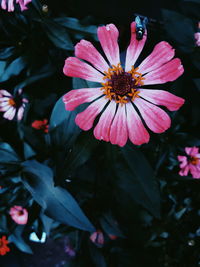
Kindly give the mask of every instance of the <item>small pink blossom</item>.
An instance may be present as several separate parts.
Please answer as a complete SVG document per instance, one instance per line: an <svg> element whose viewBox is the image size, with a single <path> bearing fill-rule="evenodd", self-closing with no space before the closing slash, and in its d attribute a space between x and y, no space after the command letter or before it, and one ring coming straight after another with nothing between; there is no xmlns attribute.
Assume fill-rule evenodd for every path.
<svg viewBox="0 0 200 267"><path fill-rule="evenodd" d="M90 240L97 245L102 246L104 245L104 236L101 230L96 230L98 231L94 232L90 235Z"/></svg>
<svg viewBox="0 0 200 267"><path fill-rule="evenodd" d="M28 103L28 100L24 98L23 99L21 95L22 93L22 89L20 89L17 93L15 97L11 95L8 91L4 90L0 90L0 112L2 112L4 113L3 117L6 119L11 120L13 120L16 115L17 119L17 120L21 120L23 116L25 107L25 104Z"/></svg>
<svg viewBox="0 0 200 267"><path fill-rule="evenodd" d="M26 5L32 1L33 0L2 0L1 3L1 8L8 11L9 12L13 12L15 9L14 2L15 2L20 5L21 11L27 10L28 9Z"/></svg>
<svg viewBox="0 0 200 267"><path fill-rule="evenodd" d="M200 32L199 32L195 33L194 37L195 35L196 45L199 46L200 46Z"/></svg>
<svg viewBox="0 0 200 267"><path fill-rule="evenodd" d="M11 206L9 213L13 220L18 224L24 225L27 224L28 218L28 211L24 208L20 206L13 206L12 208Z"/></svg>
<svg viewBox="0 0 200 267"><path fill-rule="evenodd" d="M199 148L195 147L186 147L185 150L186 156L178 156L178 159L180 163L180 168L179 175L183 176L187 176L189 172L191 173L193 178L199 179L200 177L200 157Z"/></svg>
<svg viewBox="0 0 200 267"><path fill-rule="evenodd" d="M136 62L145 44L147 37L146 31L142 40L137 40L136 35L136 24L132 21L131 28L131 39L126 54L125 67L120 62L120 53L118 43L119 32L114 24L99 27L97 33L103 50L108 60L105 60L93 45L93 44L85 40L81 40L75 47L75 57L69 57L65 60L65 64L63 70L64 74L71 77L76 77L99 83L99 87L95 88L84 88L70 91L64 95L63 100L66 110L71 111L82 104L92 102L85 110L77 115L74 122L84 131L90 130L93 126L96 117L100 114L99 119L94 129L94 135L96 139L103 140L123 147L129 139L134 145L140 145L149 142L150 136L146 128L156 133L163 133L171 126L171 120L167 113L158 106L164 106L171 111L177 111L184 103L184 99L163 90L145 88L145 86L157 84L162 84L173 81L183 74L184 70L179 58L174 58L175 53L170 44L164 41L157 44L150 55L137 66ZM143 123L142 118L146 124ZM89 64L83 61L89 62Z"/></svg>

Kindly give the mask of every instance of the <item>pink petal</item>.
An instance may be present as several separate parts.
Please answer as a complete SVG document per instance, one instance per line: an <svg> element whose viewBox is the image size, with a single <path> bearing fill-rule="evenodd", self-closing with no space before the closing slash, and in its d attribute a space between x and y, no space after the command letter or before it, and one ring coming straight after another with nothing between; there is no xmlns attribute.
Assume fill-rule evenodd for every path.
<svg viewBox="0 0 200 267"><path fill-rule="evenodd" d="M24 103L28 103L29 101L25 98L23 98L22 101Z"/></svg>
<svg viewBox="0 0 200 267"><path fill-rule="evenodd" d="M99 233L95 232L90 235L90 239L94 244L96 242L98 234Z"/></svg>
<svg viewBox="0 0 200 267"><path fill-rule="evenodd" d="M140 54L145 44L147 37L147 31L145 31L145 33L142 39L143 40L137 40L136 37L136 24L137 23L133 22L131 24L131 38L130 43L127 49L126 57L125 70L126 72L131 70L132 66L134 66L134 65Z"/></svg>
<svg viewBox="0 0 200 267"><path fill-rule="evenodd" d="M110 127L113 120L113 118L115 114L116 109L116 105L115 101L111 101L108 106L102 114L94 130L94 135L96 139L103 140L107 142L111 139L109 137L110 135Z"/></svg>
<svg viewBox="0 0 200 267"><path fill-rule="evenodd" d="M180 168L184 168L188 163L187 158L186 156L182 156L178 155L178 157L177 157L179 162L182 162L180 164Z"/></svg>
<svg viewBox="0 0 200 267"><path fill-rule="evenodd" d="M187 164L187 166L179 171L179 175L183 176L187 176L189 171L189 167Z"/></svg>
<svg viewBox="0 0 200 267"><path fill-rule="evenodd" d="M16 111L17 110L13 107L9 107L11 108L9 109L5 112L3 116L5 119L12 120L14 118Z"/></svg>
<svg viewBox="0 0 200 267"><path fill-rule="evenodd" d="M162 41L155 46L152 52L139 66L139 72L143 74L158 68L164 64L165 63L171 60L174 56L174 50L170 45L170 44L164 41Z"/></svg>
<svg viewBox="0 0 200 267"><path fill-rule="evenodd" d="M104 94L102 92L100 89L101 88L84 88L82 89L78 89L69 91L68 93L63 96L63 101L65 104L66 111L67 110L71 111L73 110L78 106L82 104L87 102L91 102L95 99Z"/></svg>
<svg viewBox="0 0 200 267"><path fill-rule="evenodd" d="M192 177L196 179L200 178L200 166L196 165L189 164L190 171L192 175Z"/></svg>
<svg viewBox="0 0 200 267"><path fill-rule="evenodd" d="M120 104L119 106L111 126L110 133L110 141L112 144L116 144L122 147L126 144L128 137L127 121L126 114L125 105L121 106Z"/></svg>
<svg viewBox="0 0 200 267"><path fill-rule="evenodd" d="M5 103L1 103L0 106L0 112L4 112L8 110L11 106L6 102ZM4 105L3 106L3 104L4 104Z"/></svg>
<svg viewBox="0 0 200 267"><path fill-rule="evenodd" d="M198 154L199 150L199 148L195 147L194 147L185 147L185 150L186 154L191 155L189 156L194 156L195 158L196 154Z"/></svg>
<svg viewBox="0 0 200 267"><path fill-rule="evenodd" d="M1 3L1 8L5 10L6 10L7 6L7 0L2 0Z"/></svg>
<svg viewBox="0 0 200 267"><path fill-rule="evenodd" d="M11 98L9 97L3 97L1 98L0 99L0 106L4 106L5 104L9 104L10 106L9 101Z"/></svg>
<svg viewBox="0 0 200 267"><path fill-rule="evenodd" d="M0 90L0 97L7 96L11 97L12 96L8 91L4 90Z"/></svg>
<svg viewBox="0 0 200 267"><path fill-rule="evenodd" d="M96 68L102 72L106 71L109 69L109 65L107 63L101 55L93 45L89 42L85 40L81 40L75 47L75 56L79 58L87 61L93 65Z"/></svg>
<svg viewBox="0 0 200 267"><path fill-rule="evenodd" d="M176 58L172 60L155 70L150 72L144 76L145 78L144 83L145 85L156 84L160 84L175 80L180 76L183 74L184 70L182 65L180 59Z"/></svg>
<svg viewBox="0 0 200 267"><path fill-rule="evenodd" d="M86 63L83 62L77 58L73 57L70 57L65 60L65 64L63 70L64 74L71 77L75 77L80 78L91 81L98 82L103 82L103 78L104 76L98 71Z"/></svg>
<svg viewBox="0 0 200 267"><path fill-rule="evenodd" d="M25 107L21 106L18 111L17 114L17 119L20 120L22 119L24 112L24 108Z"/></svg>
<svg viewBox="0 0 200 267"><path fill-rule="evenodd" d="M129 138L133 144L138 145L140 145L144 143L148 143L150 138L149 134L143 124L138 114L135 110L135 109L131 103L127 103L126 105L127 117L127 122Z"/></svg>
<svg viewBox="0 0 200 267"><path fill-rule="evenodd" d="M194 37L196 41L196 45L199 46L200 46L200 32L198 32L194 34Z"/></svg>
<svg viewBox="0 0 200 267"><path fill-rule="evenodd" d="M76 124L83 130L86 131L92 128L94 121L97 116L102 110L108 101L109 100L104 97L102 97L94 102L90 105L82 112L77 115L75 119Z"/></svg>
<svg viewBox="0 0 200 267"><path fill-rule="evenodd" d="M157 105L162 105L166 107L171 111L173 111L177 110L184 104L185 100L166 91L160 90L154 90L144 89L140 89L140 91L139 95L145 99Z"/></svg>
<svg viewBox="0 0 200 267"><path fill-rule="evenodd" d="M146 124L149 128L151 130L156 133L161 133L165 131L170 127L171 121L169 116L168 115L168 114L158 107L140 98L136 98L134 101L134 103L137 107Z"/></svg>
<svg viewBox="0 0 200 267"><path fill-rule="evenodd" d="M119 33L118 30L114 24L108 24L108 25L100 27L99 27L97 32L98 38L99 39L103 50L107 58L111 65L116 65L121 62L120 61L119 51L118 40Z"/></svg>
<svg viewBox="0 0 200 267"><path fill-rule="evenodd" d="M14 0L8 0L8 12L10 12L14 11L14 2L13 4Z"/></svg>

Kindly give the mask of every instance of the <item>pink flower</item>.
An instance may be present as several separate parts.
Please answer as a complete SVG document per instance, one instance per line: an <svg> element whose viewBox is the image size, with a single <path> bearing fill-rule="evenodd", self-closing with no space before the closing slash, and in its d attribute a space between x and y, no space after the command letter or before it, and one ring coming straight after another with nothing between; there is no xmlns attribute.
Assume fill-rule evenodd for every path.
<svg viewBox="0 0 200 267"><path fill-rule="evenodd" d="M187 156L178 156L178 159L180 163L180 168L179 175L183 176L187 176L189 172L192 174L193 178L200 178L200 157L199 148L195 147L186 147L185 150Z"/></svg>
<svg viewBox="0 0 200 267"><path fill-rule="evenodd" d="M25 225L27 223L28 219L28 211L24 208L20 206L13 206L12 208L11 206L9 213L13 220L18 224Z"/></svg>
<svg viewBox="0 0 200 267"><path fill-rule="evenodd" d="M0 90L0 112L4 112L3 118L10 120L13 120L14 117L17 116L17 120L21 120L22 119L25 107L25 103L28 103L28 100L24 98L23 99L21 95L22 93L22 89L20 89L17 93L15 97L11 95L8 91L4 90Z"/></svg>
<svg viewBox="0 0 200 267"><path fill-rule="evenodd" d="M42 130L44 133L48 133L48 127L49 129L48 120L46 119L42 120L36 120L32 123L32 127L38 130Z"/></svg>
<svg viewBox="0 0 200 267"><path fill-rule="evenodd" d="M98 122L94 129L94 135L97 139L106 141L120 146L124 146L129 138L132 143L138 145L149 142L149 134L140 117L142 117L147 127L152 131L156 133L161 133L165 131L170 127L171 121L167 113L156 105L162 105L166 107L171 111L177 110L184 104L184 99L162 90L144 89L144 85L160 84L175 80L182 74L184 70L179 58L174 58L174 50L167 42L163 41L157 44L151 54L136 68L134 66L143 48L147 38L147 32L141 41L136 40L136 26L134 21L131 25L131 40L127 50L126 57L125 68L121 67L118 43L119 34L115 25L111 24L104 26L98 28L98 36L103 50L109 63L105 60L92 44L85 40L81 40L75 47L75 53L76 57L70 57L66 59L63 70L65 75L72 77L76 77L92 81L101 83L101 86L97 88L86 88L69 91L63 98L66 110L72 111L78 106L86 102L93 102L85 110L77 115L75 119L76 124L82 129L86 131L92 128L95 118L102 112ZM88 61L91 65L80 60L80 59Z"/></svg>
<svg viewBox="0 0 200 267"><path fill-rule="evenodd" d="M194 37L195 37L197 47L198 46L200 46L200 32L196 32L198 33L195 33Z"/></svg>
<svg viewBox="0 0 200 267"><path fill-rule="evenodd" d="M15 0L14 2L14 0L2 0L1 3L1 8L8 11L9 12L13 12L15 8L14 5ZM28 9L26 5L32 1L33 0L16 0L16 1L16 3L20 5L21 11L23 11Z"/></svg>
<svg viewBox="0 0 200 267"><path fill-rule="evenodd" d="M102 231L98 230L97 231L92 233L90 236L90 240L97 245L102 246L104 245L104 237Z"/></svg>

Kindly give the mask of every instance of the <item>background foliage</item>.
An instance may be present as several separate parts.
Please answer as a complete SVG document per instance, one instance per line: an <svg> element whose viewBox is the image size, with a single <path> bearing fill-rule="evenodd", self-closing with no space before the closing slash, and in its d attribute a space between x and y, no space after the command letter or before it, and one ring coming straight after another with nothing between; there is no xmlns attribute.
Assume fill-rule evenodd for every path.
<svg viewBox="0 0 200 267"><path fill-rule="evenodd" d="M64 236L68 236L77 256L68 262L68 266L90 266L141 267L146 266L191 267L200 266L199 250L200 240L200 181L189 177L180 177L177 156L183 152L185 146L200 146L199 126L200 120L200 84L199 80L200 60L199 47L195 46L194 33L198 31L200 4L195 0L177 0L172 3L152 1L143 5L142 2L130 4L126 0L121 3L102 1L96 2L88 1L47 1L33 0L26 12L18 10L12 13L0 10L0 87L12 93L21 88L29 101L23 121L10 121L0 118L0 193L1 197L0 212L0 235L6 234L9 238L11 248L16 248L27 253L33 253L27 242L29 234L34 231L40 239L43 231L50 238L57 239ZM106 23L115 23L120 29L120 41L121 53L126 49L130 35L129 24L134 18L134 13L148 16L150 20L148 28L148 40L143 56L147 55L158 41L166 40L175 47L177 56L181 58L186 72L177 81L160 86L186 99L185 105L177 112L171 113L172 127L165 133L158 135L151 134L151 142L138 148L129 143L123 148L95 140L91 132L82 132L74 123L75 116L83 106L72 112L65 111L61 98L63 94L72 89L92 87L91 83L78 79L72 79L64 76L62 70L66 57L73 55L74 45L82 38L92 41L99 48L96 33L98 25ZM29 215L28 225L23 226L16 225L11 219L7 211L14 205L20 205L27 208ZM50 126L49 134L31 128L33 120L48 118ZM104 246L93 245L88 236L99 228L104 233ZM114 241L109 235L117 236Z"/></svg>

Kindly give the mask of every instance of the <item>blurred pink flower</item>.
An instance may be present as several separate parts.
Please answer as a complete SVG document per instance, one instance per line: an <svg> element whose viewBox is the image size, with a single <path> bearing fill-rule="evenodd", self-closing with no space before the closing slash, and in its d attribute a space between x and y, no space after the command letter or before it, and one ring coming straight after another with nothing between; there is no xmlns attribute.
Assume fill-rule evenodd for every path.
<svg viewBox="0 0 200 267"><path fill-rule="evenodd" d="M199 32L195 33L194 37L195 35L196 45L199 46L200 46L200 32Z"/></svg>
<svg viewBox="0 0 200 267"><path fill-rule="evenodd" d="M176 80L184 71L183 67L179 58L173 58L175 54L174 50L167 42L163 41L157 44L150 55L140 63L139 67L134 66L144 46L147 38L147 32L145 32L143 39L138 41L136 38L136 25L134 21L131 25L131 39L126 53L125 68L121 67L118 40L119 33L115 25L111 24L105 26L99 27L97 33L103 50L107 58L108 63L91 43L85 40L81 40L75 47L75 57L70 57L65 60L65 64L63 70L64 74L71 77L76 77L91 81L100 83L101 86L97 88L86 88L69 91L63 98L66 110L72 111L78 106L87 102L93 102L85 110L77 115L75 119L76 124L83 130L87 131L92 128L95 118L102 112L98 122L94 129L94 135L96 139L107 141L120 146L124 146L129 138L133 144L138 145L149 142L149 134L140 117L142 117L147 127L152 131L156 133L162 133L170 127L171 121L167 113L157 106L163 105L171 111L177 110L184 104L184 99L176 96L164 90L148 89L144 89L143 86L155 84L161 84ZM83 59L91 64L90 65L82 61Z"/></svg>
<svg viewBox="0 0 200 267"><path fill-rule="evenodd" d="M20 5L21 11L27 10L28 9L26 5L32 1L33 0L15 0L17 1L13 0L2 0L1 3L1 8L8 11L9 12L13 12L15 10L14 3L15 2Z"/></svg>
<svg viewBox="0 0 200 267"><path fill-rule="evenodd" d="M97 245L102 246L104 245L104 236L101 230L96 230L98 231L94 232L90 235L90 240Z"/></svg>
<svg viewBox="0 0 200 267"><path fill-rule="evenodd" d="M4 118L12 121L16 114L17 117L17 120L21 120L22 119L25 107L25 103L28 103L28 100L24 98L23 99L21 95L22 93L22 89L20 89L14 98L8 91L4 90L0 90L0 112L4 112L3 118L4 116Z"/></svg>
<svg viewBox="0 0 200 267"><path fill-rule="evenodd" d="M193 178L200 178L200 157L199 148L195 147L186 147L185 150L187 156L178 156L178 159L180 163L180 168L179 175L183 176L187 176L189 172L191 173Z"/></svg>
<svg viewBox="0 0 200 267"><path fill-rule="evenodd" d="M23 225L27 223L28 219L28 211L24 208L20 206L13 206L12 208L11 206L9 213L13 220L18 224L19 224Z"/></svg>

